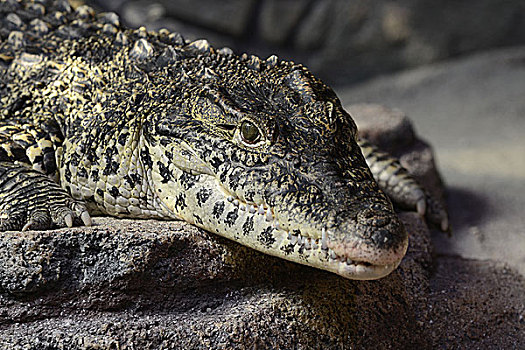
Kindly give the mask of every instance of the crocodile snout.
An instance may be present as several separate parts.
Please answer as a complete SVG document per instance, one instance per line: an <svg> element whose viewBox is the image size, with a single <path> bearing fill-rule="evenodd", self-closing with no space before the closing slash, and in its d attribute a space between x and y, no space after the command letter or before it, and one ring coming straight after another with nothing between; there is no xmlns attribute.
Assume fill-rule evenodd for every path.
<svg viewBox="0 0 525 350"><path fill-rule="evenodd" d="M357 215L357 220L360 225L373 227L375 228L379 228L387 226L392 220L392 213L379 210L365 209Z"/></svg>

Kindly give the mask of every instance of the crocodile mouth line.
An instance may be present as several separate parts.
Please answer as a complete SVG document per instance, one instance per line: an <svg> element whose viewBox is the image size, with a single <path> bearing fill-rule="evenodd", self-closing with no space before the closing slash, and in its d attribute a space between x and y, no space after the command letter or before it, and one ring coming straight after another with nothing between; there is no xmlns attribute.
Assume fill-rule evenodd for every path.
<svg viewBox="0 0 525 350"><path fill-rule="evenodd" d="M297 230L286 230L278 220L272 208L263 203L260 204L244 202L242 199L227 192L226 200L234 206L238 207L241 212L259 217L269 223L274 229L273 234L275 237L279 236L279 242L278 249L284 246L290 246L287 248L295 253L300 251L307 257L303 260L274 252L267 252L273 255L279 256L292 261L333 272L347 278L367 280L372 279L377 279L386 276L398 266L401 260L385 265L376 264L366 261L339 255L333 250L329 246L328 236L329 232L326 228L322 228L321 233L321 237L315 237L315 235L305 235L301 232Z"/></svg>

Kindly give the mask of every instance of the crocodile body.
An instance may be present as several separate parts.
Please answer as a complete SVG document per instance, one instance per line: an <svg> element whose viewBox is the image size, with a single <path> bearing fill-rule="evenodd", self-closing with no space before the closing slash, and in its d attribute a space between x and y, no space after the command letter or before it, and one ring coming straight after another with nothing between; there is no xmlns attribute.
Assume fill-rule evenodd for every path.
<svg viewBox="0 0 525 350"><path fill-rule="evenodd" d="M237 56L227 48L214 49L204 40L188 42L179 34L166 31L148 32L143 28L133 30L123 27L114 13L97 14L86 5L74 9L65 1L0 1L0 230L44 229L92 223L90 215L101 214L121 217L183 220L268 254L337 273L347 278L370 279L385 276L396 268L408 248L408 236L385 192L399 204L424 213L431 202L424 192L398 163L357 138L356 126L332 90L299 64L279 60L274 55L264 60L248 55ZM445 219L443 212L438 209L437 221Z"/></svg>

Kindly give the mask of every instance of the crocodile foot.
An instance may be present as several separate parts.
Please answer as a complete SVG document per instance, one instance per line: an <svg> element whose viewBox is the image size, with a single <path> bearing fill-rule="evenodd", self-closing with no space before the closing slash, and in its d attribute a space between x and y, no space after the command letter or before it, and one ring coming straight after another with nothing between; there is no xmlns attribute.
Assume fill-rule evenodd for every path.
<svg viewBox="0 0 525 350"><path fill-rule="evenodd" d="M45 175L25 166L8 163L0 163L0 177L2 181L0 185L0 231L17 230L42 230L83 224L87 226L91 226L91 218L86 207L83 203L72 198L67 192Z"/></svg>
<svg viewBox="0 0 525 350"><path fill-rule="evenodd" d="M422 186L418 182L400 163L398 159L385 152L381 151L375 146L369 143L367 140L361 139L359 144L372 173L379 186L390 198L394 204L401 208L418 212L422 216L426 218L428 222L439 227L443 231L449 231L449 223L448 214L443 203L432 195Z"/></svg>

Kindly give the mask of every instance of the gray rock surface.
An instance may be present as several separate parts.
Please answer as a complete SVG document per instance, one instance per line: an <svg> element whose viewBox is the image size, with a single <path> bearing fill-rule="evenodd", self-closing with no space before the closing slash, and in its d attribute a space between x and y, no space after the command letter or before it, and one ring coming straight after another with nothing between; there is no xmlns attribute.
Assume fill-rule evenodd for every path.
<svg viewBox="0 0 525 350"><path fill-rule="evenodd" d="M228 348L235 347L290 348L296 345L306 348L338 348L342 346L366 346L378 341L385 346L406 347L418 331L411 295L417 286L407 287L402 274L421 273L421 265L429 263L429 247L428 232L417 216L411 213L404 220L418 226L418 239L411 242L412 255L403 264L412 264L410 272L400 269L389 277L377 282L359 282L342 279L335 275L307 268L263 255L180 222L135 221L97 218L93 228L66 229L46 232L8 233L2 235L0 249L0 335L5 347L45 346L71 348L88 348L96 345L106 349L117 344L121 348ZM391 329L400 321L403 325L399 337L390 338ZM373 328L374 337L363 337Z"/></svg>
<svg viewBox="0 0 525 350"><path fill-rule="evenodd" d="M409 251L399 268L387 277L377 281L350 281L338 276L264 255L181 222L125 220L96 217L94 227L37 232L8 232L0 235L0 348L5 349L205 349L255 348L340 349L369 348L434 348L445 345L454 348L519 348L525 346L525 308L522 291L525 287L525 280L506 266L451 257L433 259L430 231L416 213L400 213L410 235ZM371 105L352 107L357 119L367 118L370 132L390 115L392 127L403 125L406 118L399 112ZM397 154L425 154L428 149L416 138ZM429 158L415 156L422 168L433 168ZM368 113L375 108L383 113ZM439 183L435 178L428 186ZM387 128L384 133L393 133Z"/></svg>
<svg viewBox="0 0 525 350"><path fill-rule="evenodd" d="M525 47L485 53L443 64L428 66L403 73L376 79L364 84L339 91L339 95L347 105L358 102L373 102L400 108L409 115L418 131L425 136L435 148L438 163L447 186L453 234L450 239L439 235L435 236L436 251L441 255L456 254L466 258L479 259L490 259L507 263L525 274L525 73Z"/></svg>
<svg viewBox="0 0 525 350"><path fill-rule="evenodd" d="M246 51L266 57L273 54L304 63L331 84L345 84L376 74L437 61L469 52L507 45L525 44L525 3L521 0L508 0L503 4L497 0L444 1L420 0L353 0L230 0L226 1L200 0L86 0L87 3L106 11L115 11L123 15L123 22L135 27L145 26L152 31L163 27L180 32L191 40L207 37L215 47L230 46L238 53Z"/></svg>

